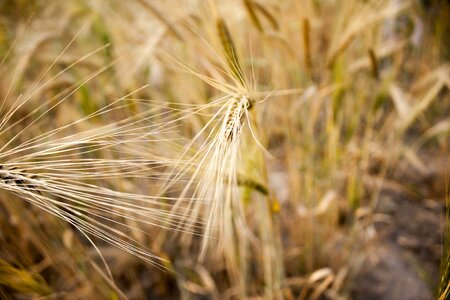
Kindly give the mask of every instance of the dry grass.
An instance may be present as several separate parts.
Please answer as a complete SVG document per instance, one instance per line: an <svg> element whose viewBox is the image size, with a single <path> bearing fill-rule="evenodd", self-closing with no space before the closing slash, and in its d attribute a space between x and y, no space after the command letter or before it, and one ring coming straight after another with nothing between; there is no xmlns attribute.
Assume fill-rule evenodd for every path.
<svg viewBox="0 0 450 300"><path fill-rule="evenodd" d="M434 167L437 158L448 156L450 137L450 70L445 41L449 28L447 3L423 4L419 1L274 1L246 0L169 3L165 1L31 1L5 1L0 4L0 222L0 299L52 297L59 299L351 299L356 277L366 263L375 261L377 243L382 237L382 224L392 223L393 214L378 211L386 203L385 190L416 196L420 206L445 204L445 194L438 186L445 181L444 168ZM432 191L422 193L414 182L425 181L433 175ZM445 295L448 266L444 257L440 294ZM432 273L428 293L439 288Z"/></svg>

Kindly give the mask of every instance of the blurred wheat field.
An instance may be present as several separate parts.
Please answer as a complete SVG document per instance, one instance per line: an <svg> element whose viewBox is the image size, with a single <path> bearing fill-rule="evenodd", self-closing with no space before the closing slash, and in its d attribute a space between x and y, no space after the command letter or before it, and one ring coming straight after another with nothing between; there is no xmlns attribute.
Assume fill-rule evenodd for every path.
<svg viewBox="0 0 450 300"><path fill-rule="evenodd" d="M450 1L414 0L235 0L225 1L95 0L83 1L0 0L0 299L441 299L450 298L450 63Z"/></svg>

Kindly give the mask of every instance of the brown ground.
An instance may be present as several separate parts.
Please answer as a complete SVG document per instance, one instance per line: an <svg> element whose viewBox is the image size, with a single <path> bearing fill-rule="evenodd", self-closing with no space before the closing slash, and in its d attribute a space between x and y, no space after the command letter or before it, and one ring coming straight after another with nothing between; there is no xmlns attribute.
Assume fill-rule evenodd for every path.
<svg viewBox="0 0 450 300"><path fill-rule="evenodd" d="M382 192L376 212L390 216L388 223L377 224L378 236L369 256L373 259L367 259L354 282L352 293L353 299L380 299L395 300L399 299L408 300L433 299L439 279L439 264L442 248L442 241L445 216L445 169L449 162L449 158L438 158L428 155L424 160L429 170L423 175L410 168L405 168L395 173L396 181L406 187L403 191L386 187Z"/></svg>

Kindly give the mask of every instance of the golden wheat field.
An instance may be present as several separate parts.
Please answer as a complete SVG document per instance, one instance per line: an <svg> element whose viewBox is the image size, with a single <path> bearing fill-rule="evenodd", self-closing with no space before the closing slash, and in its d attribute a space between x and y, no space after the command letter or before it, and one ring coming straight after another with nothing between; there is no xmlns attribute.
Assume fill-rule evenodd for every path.
<svg viewBox="0 0 450 300"><path fill-rule="evenodd" d="M345 300L450 299L450 0L209 0L0 0L0 299L214 299L316 299Z"/></svg>

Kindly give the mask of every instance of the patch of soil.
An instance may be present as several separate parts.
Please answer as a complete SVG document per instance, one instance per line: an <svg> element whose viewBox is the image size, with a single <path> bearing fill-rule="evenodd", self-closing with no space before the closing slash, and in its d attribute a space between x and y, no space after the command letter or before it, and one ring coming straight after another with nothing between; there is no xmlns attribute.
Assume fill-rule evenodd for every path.
<svg viewBox="0 0 450 300"><path fill-rule="evenodd" d="M430 188L430 178L445 178L444 171L435 169L421 178L411 178L403 177L396 180L406 187L414 183L413 190L421 192L416 194L389 189L381 191L379 203L374 213L383 214L389 216L389 222L375 225L379 236L369 250L368 257L357 275L351 288L352 299L362 299L366 300L379 299L395 300L399 299L408 300L433 299L439 280L439 265L442 248L443 231L445 219L445 194Z"/></svg>

